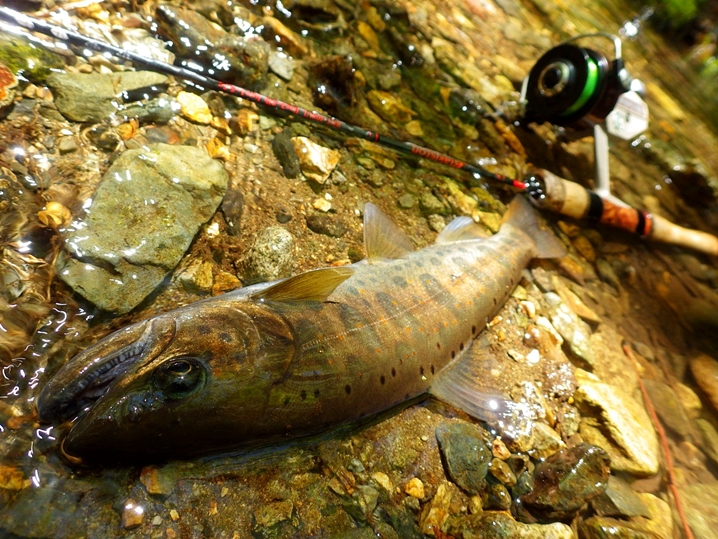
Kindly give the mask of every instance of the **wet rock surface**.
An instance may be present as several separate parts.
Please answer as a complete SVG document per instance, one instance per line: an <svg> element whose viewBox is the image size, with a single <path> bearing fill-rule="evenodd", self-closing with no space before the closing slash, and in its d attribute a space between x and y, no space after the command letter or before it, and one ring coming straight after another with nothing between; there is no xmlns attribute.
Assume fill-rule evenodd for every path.
<svg viewBox="0 0 718 539"><path fill-rule="evenodd" d="M481 491L490 464L491 454L484 440L484 433L474 425L462 423L441 424L436 431L436 437L450 476L454 482L470 494L477 494Z"/></svg>
<svg viewBox="0 0 718 539"><path fill-rule="evenodd" d="M121 313L131 310L152 292L181 258L202 224L210 218L219 205L227 185L227 175L221 165L196 148L158 144L143 150L128 150L117 159L104 176L86 209L86 214L67 229L64 235L65 249L57 260L57 270L62 279L81 295L104 310ZM183 215L181 220L174 219L175 215Z"/></svg>

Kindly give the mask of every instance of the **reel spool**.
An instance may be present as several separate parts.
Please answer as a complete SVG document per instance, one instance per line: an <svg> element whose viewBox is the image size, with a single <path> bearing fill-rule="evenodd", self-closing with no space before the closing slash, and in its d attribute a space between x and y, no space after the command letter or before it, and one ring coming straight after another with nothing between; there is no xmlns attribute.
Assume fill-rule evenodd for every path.
<svg viewBox="0 0 718 539"><path fill-rule="evenodd" d="M618 37L607 33L598 33L575 36L548 51L538 60L523 83L522 98L526 104L525 121L547 122L579 129L590 127L604 120L614 108L620 96L629 91L638 89L643 85L638 81L634 81L626 69L621 54L621 42ZM573 41L589 37L603 37L613 42L615 59L611 61L600 52L572 44Z"/></svg>

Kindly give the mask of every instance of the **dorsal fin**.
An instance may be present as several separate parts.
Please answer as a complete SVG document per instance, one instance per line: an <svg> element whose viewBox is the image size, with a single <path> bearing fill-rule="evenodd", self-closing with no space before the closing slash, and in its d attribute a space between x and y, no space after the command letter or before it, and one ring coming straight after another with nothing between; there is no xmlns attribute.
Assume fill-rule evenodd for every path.
<svg viewBox="0 0 718 539"><path fill-rule="evenodd" d="M368 258L379 258L392 259L399 258L414 250L412 240L396 224L373 203L369 202L364 205L364 246Z"/></svg>
<svg viewBox="0 0 718 539"><path fill-rule="evenodd" d="M483 239L490 236L469 217L462 216L456 218L443 228L436 239L436 243L449 243L457 241Z"/></svg>
<svg viewBox="0 0 718 539"><path fill-rule="evenodd" d="M306 272L286 279L252 295L252 299L258 300L277 301L325 301L338 286L353 274L353 268L345 266L346 267L324 268Z"/></svg>

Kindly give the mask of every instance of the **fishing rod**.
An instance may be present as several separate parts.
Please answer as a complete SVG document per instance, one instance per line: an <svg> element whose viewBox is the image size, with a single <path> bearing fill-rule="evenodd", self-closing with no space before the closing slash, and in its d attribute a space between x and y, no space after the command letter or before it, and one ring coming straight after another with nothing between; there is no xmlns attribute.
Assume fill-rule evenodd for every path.
<svg viewBox="0 0 718 539"><path fill-rule="evenodd" d="M593 219L601 223L628 231L649 239L681 245L713 255L718 255L718 238L706 233L681 227L659 217L637 209L616 204L608 197L599 195L575 183L561 178L543 170L536 170L521 180L494 173L480 166L471 164L448 155L410 142L397 140L316 112L272 98L236 85L216 80L193 70L141 55L4 7L0 7L0 19L30 31L43 34L73 45L112 55L163 73L194 82L206 88L229 94L280 112L292 114L305 120L412 155L465 171L475 180L484 179L507 185L529 196L536 205L550 209L571 217ZM585 88L580 99L585 97ZM555 63L547 67L555 68ZM589 105L583 101L582 107Z"/></svg>

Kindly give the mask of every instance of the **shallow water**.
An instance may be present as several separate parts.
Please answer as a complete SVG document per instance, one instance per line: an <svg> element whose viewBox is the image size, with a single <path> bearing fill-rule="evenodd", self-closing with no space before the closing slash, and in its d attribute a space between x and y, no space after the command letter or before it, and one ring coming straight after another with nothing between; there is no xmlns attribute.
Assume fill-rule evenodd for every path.
<svg viewBox="0 0 718 539"><path fill-rule="evenodd" d="M57 97L42 84L21 81L13 110L0 123L0 231L2 395L0 411L0 534L10 537L381 537L464 536L479 533L503 506L494 498L461 490L446 469L434 432L439 425L474 420L444 404L427 398L362 425L331 431L323 437L216 459L102 467L75 467L60 456L59 443L67 427L38 423L34 401L51 374L78 352L112 331L165 310L256 281L357 260L362 256L360 211L365 201L376 201L422 248L453 215L469 215L493 232L512 193L492 185L468 188L459 172L282 118L248 104L204 93L213 117L228 119L207 126L185 111L165 123L155 120L124 122L118 114L103 121L67 121L57 110ZM620 517L619 526L637 526L662 538L680 534L680 521L674 516L672 533L664 518L671 518L664 457L658 474L637 470L654 437L651 424L609 422L576 387L596 388L586 370L593 373L606 391L624 394L643 411L638 378L659 382L679 396L677 418L665 418L664 393L655 392L676 469L676 485L695 535L709 538L716 528L701 528L701 517L716 523L711 498L717 484L718 442L705 435L706 424L716 430L718 396L692 374L690 365L701 352L718 358L714 334L718 279L713 258L648 242L621 232L545 213L545 218L570 251L566 260L534 262L522 283L471 350L483 359L486 384L524 404L569 447L604 436L615 473L658 506L649 519ZM397 138L408 139L511 176L520 176L529 162L591 187L593 174L591 138L572 141L550 126L510 126L520 80L544 51L571 35L599 30L617 33L634 14L622 3L498 2L472 0L465 2L374 3L358 6L325 2L283 18L281 8L261 10L253 1L235 15L248 35L261 26L259 17L273 15L291 28L276 39L295 60L289 81L270 72L264 93L312 109L317 98L327 112ZM82 220L105 171L122 152L151 142L179 143L204 148L223 163L230 179L222 208L202 225L183 258L152 294L126 315L104 314L62 281L54 270L64 231ZM690 71L663 38L644 24L636 38L624 40L624 57L631 72L647 84L651 123L645 138L630 142L611 140L612 189L616 196L681 224L715 233L715 130L700 119L700 103L692 103ZM339 165L326 180L290 178L275 139L285 127L339 153ZM282 261L265 261L251 246L268 227L278 225L292 233L294 245ZM95 4L68 13L88 34L101 35L108 22L136 26ZM550 444L507 439L513 467L522 454L532 467L552 453ZM590 350L563 336L550 301L559 301L575 314L565 332L585 332ZM111 73L115 63L97 56L72 65L75 72ZM485 103L457 100L471 87L506 119L485 116ZM352 54L354 84L343 86L352 69L323 60ZM573 521L586 537L594 506ZM372 102L369 90L386 92L397 101L384 108L387 98ZM214 21L226 21L219 3L204 12ZM181 87L173 82L164 95L177 98ZM513 515L523 522L532 522L514 504ZM622 342L634 349L635 361L624 355ZM488 425L488 442L503 433ZM418 49L426 65L411 66ZM621 432L622 427L638 424L645 430Z"/></svg>

